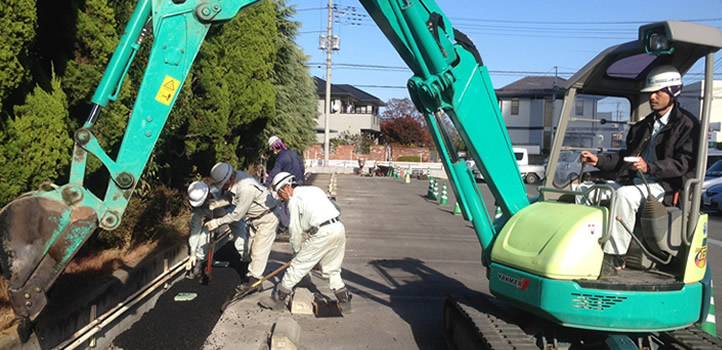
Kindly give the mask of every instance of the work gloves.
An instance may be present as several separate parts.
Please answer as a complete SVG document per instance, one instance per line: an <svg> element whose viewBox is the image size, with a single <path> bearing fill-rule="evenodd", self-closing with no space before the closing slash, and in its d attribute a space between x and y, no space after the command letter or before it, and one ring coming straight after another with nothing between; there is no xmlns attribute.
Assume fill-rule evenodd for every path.
<svg viewBox="0 0 722 350"><path fill-rule="evenodd" d="M204 224L204 227L208 229L209 232L211 232L216 229L220 226L220 224L217 219L213 219L208 221Z"/></svg>

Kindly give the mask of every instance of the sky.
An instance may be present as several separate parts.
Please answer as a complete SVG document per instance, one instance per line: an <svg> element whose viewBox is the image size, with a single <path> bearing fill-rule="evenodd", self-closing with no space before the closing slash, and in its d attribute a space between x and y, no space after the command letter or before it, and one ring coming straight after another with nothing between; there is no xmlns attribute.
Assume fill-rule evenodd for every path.
<svg viewBox="0 0 722 350"><path fill-rule="evenodd" d="M528 75L569 77L599 53L608 47L637 39L639 25L664 20L683 20L712 26L722 29L722 0L655 0L611 0L599 1L577 0L509 0L499 1L461 0L436 0L438 5L456 28L469 36L478 48L484 63L489 70L494 87L498 89ZM340 50L333 52L331 81L335 84L351 84L383 100L408 97L405 85L412 74L358 0L332 0L335 7L333 34L340 36ZM328 0L288 0L286 4L295 6L297 14L293 19L302 23L296 42L308 56L311 74L326 79L326 52L319 49L319 34L326 34L328 17ZM715 77L722 80L722 53L717 52ZM699 74L687 74L685 84L700 80ZM688 73L702 73L704 68L698 64Z"/></svg>

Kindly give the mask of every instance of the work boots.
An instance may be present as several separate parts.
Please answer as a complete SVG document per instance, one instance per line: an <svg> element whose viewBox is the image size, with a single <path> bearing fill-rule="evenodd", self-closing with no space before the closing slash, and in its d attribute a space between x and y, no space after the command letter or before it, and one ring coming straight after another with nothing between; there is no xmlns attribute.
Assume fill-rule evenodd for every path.
<svg viewBox="0 0 722 350"><path fill-rule="evenodd" d="M339 307L344 314L352 312L351 302L352 296L350 292L348 291L346 287L336 290L334 293L338 301Z"/></svg>
<svg viewBox="0 0 722 350"><path fill-rule="evenodd" d="M276 311L281 311L288 308L288 304L291 291L283 288L279 283L273 290L270 296L265 296L260 299L259 304L262 307Z"/></svg>

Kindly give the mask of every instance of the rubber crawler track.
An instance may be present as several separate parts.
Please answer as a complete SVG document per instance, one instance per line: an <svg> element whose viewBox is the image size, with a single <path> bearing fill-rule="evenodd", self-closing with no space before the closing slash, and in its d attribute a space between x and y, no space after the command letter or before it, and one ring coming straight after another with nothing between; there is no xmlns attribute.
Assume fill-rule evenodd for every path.
<svg viewBox="0 0 722 350"><path fill-rule="evenodd" d="M444 329L449 349L456 350L476 349L499 350L539 350L532 336L526 333L500 308L487 298L483 298L473 303L447 298L444 310ZM722 339L712 336L696 327L692 326L687 328L675 331L658 333L654 335L660 346L665 349L704 350L722 350Z"/></svg>
<svg viewBox="0 0 722 350"><path fill-rule="evenodd" d="M515 324L508 322L498 315L498 310L485 299L481 304L477 303L472 307L449 298L446 302L444 320L444 325L447 336L447 345L452 349L465 350L463 349L481 348L489 350L536 350L540 349L532 342L531 337Z"/></svg>

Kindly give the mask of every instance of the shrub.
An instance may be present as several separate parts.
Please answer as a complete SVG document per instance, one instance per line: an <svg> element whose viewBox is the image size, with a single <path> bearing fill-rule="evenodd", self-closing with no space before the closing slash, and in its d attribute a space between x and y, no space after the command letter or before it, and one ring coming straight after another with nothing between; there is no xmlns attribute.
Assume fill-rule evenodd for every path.
<svg viewBox="0 0 722 350"><path fill-rule="evenodd" d="M398 158L398 161L405 162L421 162L421 157L419 156L402 156Z"/></svg>

